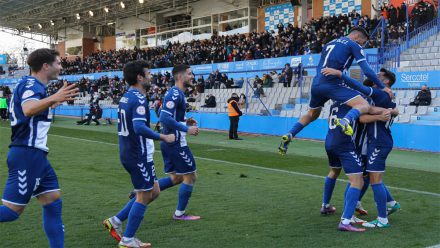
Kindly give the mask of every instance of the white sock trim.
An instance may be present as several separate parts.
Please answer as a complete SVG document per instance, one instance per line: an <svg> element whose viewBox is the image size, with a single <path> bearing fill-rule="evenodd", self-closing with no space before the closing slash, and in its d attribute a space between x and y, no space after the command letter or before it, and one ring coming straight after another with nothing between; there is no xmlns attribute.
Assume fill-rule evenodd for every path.
<svg viewBox="0 0 440 248"><path fill-rule="evenodd" d="M396 201L389 201L391 202L387 202L387 206L392 207L396 204Z"/></svg>
<svg viewBox="0 0 440 248"><path fill-rule="evenodd" d="M117 226L118 226L122 224L122 222L117 216L113 216L111 219L111 220L113 223L111 224L113 224Z"/></svg>
<svg viewBox="0 0 440 248"><path fill-rule="evenodd" d="M349 219L343 218L341 222L343 223L341 224L347 225L351 223L351 219Z"/></svg>
<svg viewBox="0 0 440 248"><path fill-rule="evenodd" d="M388 224L388 218L383 218L379 217L377 218L378 220L379 221L384 224Z"/></svg>
<svg viewBox="0 0 440 248"><path fill-rule="evenodd" d="M185 210L181 211L180 210L176 210L175 212L175 216L179 216L177 217L184 215L185 214Z"/></svg>

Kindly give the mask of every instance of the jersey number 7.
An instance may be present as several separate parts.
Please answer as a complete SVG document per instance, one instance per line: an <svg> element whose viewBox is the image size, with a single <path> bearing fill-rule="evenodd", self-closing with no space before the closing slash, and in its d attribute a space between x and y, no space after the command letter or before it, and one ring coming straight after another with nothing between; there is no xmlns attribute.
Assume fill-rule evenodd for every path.
<svg viewBox="0 0 440 248"><path fill-rule="evenodd" d="M327 54L326 54L324 62L322 66L323 68L326 67L327 61L330 54L335 47L335 45L328 45L326 49Z"/></svg>

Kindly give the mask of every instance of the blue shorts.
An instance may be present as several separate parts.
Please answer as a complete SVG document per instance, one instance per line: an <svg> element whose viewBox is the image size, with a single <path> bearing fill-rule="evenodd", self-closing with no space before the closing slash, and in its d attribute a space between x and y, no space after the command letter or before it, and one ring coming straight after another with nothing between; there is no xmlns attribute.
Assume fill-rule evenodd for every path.
<svg viewBox="0 0 440 248"><path fill-rule="evenodd" d="M362 174L364 170L361 158L355 150L351 150L336 148L326 148L327 156L328 156L329 166L332 168L343 168L346 175L355 174Z"/></svg>
<svg viewBox="0 0 440 248"><path fill-rule="evenodd" d="M313 84L311 88L311 97L309 105L310 109L314 109L323 107L326 102L331 99L331 100L336 101L341 103L345 103L355 98L356 97L361 95L359 92L345 86L340 83L334 82L327 83Z"/></svg>
<svg viewBox="0 0 440 248"><path fill-rule="evenodd" d="M154 162L147 162L147 159L139 159L141 160L125 161L120 161L126 170L130 175L133 186L135 191L148 191L153 190L154 184L157 180L155 169Z"/></svg>
<svg viewBox="0 0 440 248"><path fill-rule="evenodd" d="M366 171L369 172L385 172L386 160L388 156L392 149L392 147L386 146L382 146L378 144L371 143L369 144L368 145L367 154L368 160L366 166Z"/></svg>
<svg viewBox="0 0 440 248"><path fill-rule="evenodd" d="M8 153L7 162L9 173L2 200L15 205L25 206L29 202L31 198L46 193L60 190L57 177L47 158L47 153L38 149L27 147L11 147Z"/></svg>
<svg viewBox="0 0 440 248"><path fill-rule="evenodd" d="M188 174L192 173L196 171L196 163L192 153L188 146L181 147L179 143L171 145L166 144L162 142L160 145L164 162L164 169L165 173L174 173L178 175Z"/></svg>

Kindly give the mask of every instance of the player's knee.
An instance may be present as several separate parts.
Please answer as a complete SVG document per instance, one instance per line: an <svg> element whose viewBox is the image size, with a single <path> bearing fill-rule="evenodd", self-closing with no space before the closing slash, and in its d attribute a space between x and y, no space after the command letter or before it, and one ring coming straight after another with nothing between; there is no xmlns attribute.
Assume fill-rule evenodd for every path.
<svg viewBox="0 0 440 248"><path fill-rule="evenodd" d="M190 174L184 175L184 180L183 180L185 184L193 185L196 181L197 179L197 175L196 173L192 173Z"/></svg>
<svg viewBox="0 0 440 248"><path fill-rule="evenodd" d="M136 202L141 203L145 205L149 204L152 201L153 197L153 190L149 190L151 191L138 191L136 195Z"/></svg>
<svg viewBox="0 0 440 248"><path fill-rule="evenodd" d="M351 186L352 187L359 189L362 189L364 183L362 178L358 179L352 180L350 180Z"/></svg>
<svg viewBox="0 0 440 248"><path fill-rule="evenodd" d="M173 184L173 185L177 185L183 182L183 177L179 175L174 175L170 177Z"/></svg>
<svg viewBox="0 0 440 248"><path fill-rule="evenodd" d="M319 116L321 111L320 108L316 108L318 109L309 109L308 114L308 115L311 119L312 121L316 120Z"/></svg>
<svg viewBox="0 0 440 248"><path fill-rule="evenodd" d="M59 190L57 191L50 192L37 196L37 198L40 203L40 204L45 205L49 204L61 198L61 193Z"/></svg>
<svg viewBox="0 0 440 248"><path fill-rule="evenodd" d="M341 170L341 169L332 168L329 172L328 177L332 179L337 179L340 174Z"/></svg>
<svg viewBox="0 0 440 248"><path fill-rule="evenodd" d="M373 184L378 184L382 183L382 178L381 173L370 173L370 183Z"/></svg>
<svg viewBox="0 0 440 248"><path fill-rule="evenodd" d="M152 190L151 201L153 201L158 198L160 194L160 190L155 188Z"/></svg>

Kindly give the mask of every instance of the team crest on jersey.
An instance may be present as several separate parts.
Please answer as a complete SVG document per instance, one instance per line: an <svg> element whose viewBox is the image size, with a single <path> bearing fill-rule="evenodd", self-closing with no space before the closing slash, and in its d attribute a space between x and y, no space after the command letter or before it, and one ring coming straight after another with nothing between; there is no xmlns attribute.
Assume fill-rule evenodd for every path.
<svg viewBox="0 0 440 248"><path fill-rule="evenodd" d="M145 115L146 111L145 107L143 106L139 106L136 110L136 112L140 115Z"/></svg>
<svg viewBox="0 0 440 248"><path fill-rule="evenodd" d="M120 100L121 103L128 103L128 98L126 97L122 97Z"/></svg>
<svg viewBox="0 0 440 248"><path fill-rule="evenodd" d="M166 107L170 109L174 108L175 106L174 102L173 101L169 101L166 103Z"/></svg>
<svg viewBox="0 0 440 248"><path fill-rule="evenodd" d="M363 49L360 50L361 55L365 57L365 53Z"/></svg>
<svg viewBox="0 0 440 248"><path fill-rule="evenodd" d="M34 95L35 93L31 90L27 90L23 93L22 98L23 99L25 99L29 97Z"/></svg>

